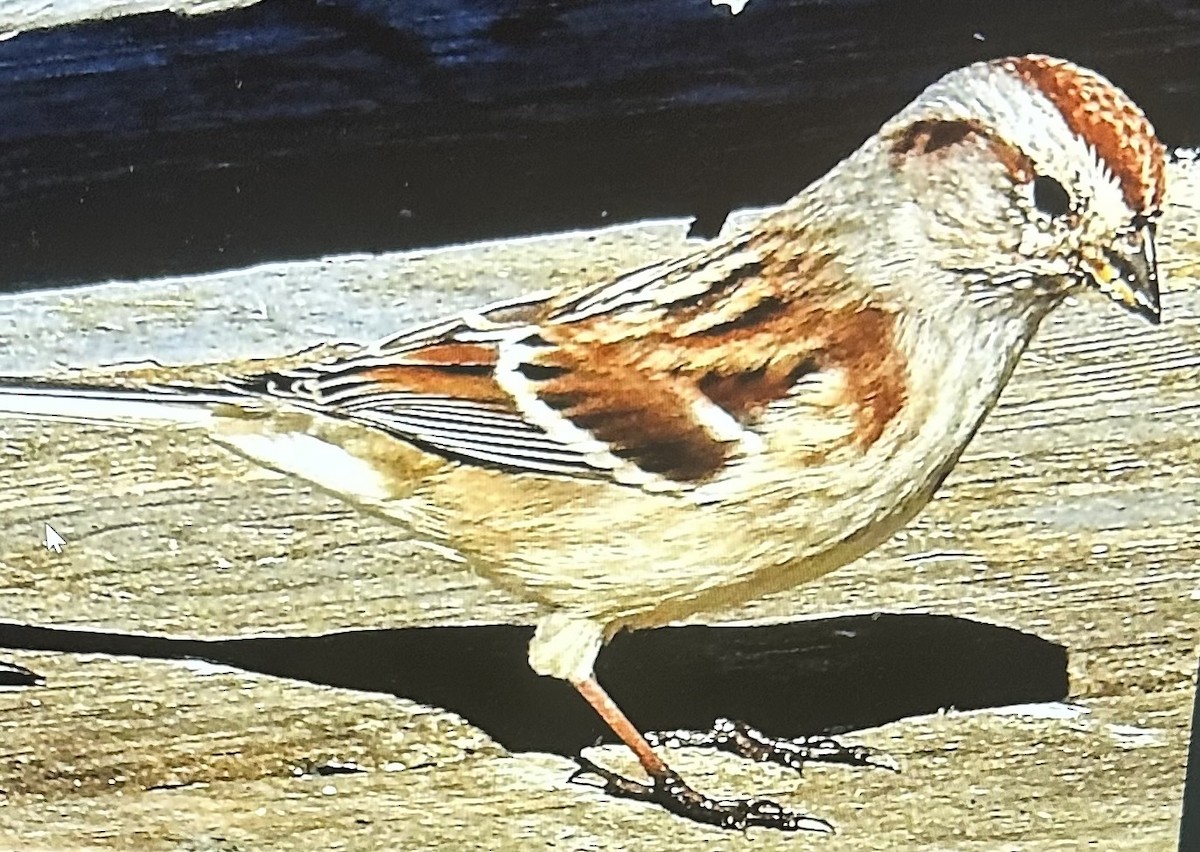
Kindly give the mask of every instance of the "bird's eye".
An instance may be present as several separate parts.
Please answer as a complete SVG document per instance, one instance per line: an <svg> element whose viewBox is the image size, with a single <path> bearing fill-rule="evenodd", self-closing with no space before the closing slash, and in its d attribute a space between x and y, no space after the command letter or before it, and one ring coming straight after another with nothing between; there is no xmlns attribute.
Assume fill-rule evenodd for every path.
<svg viewBox="0 0 1200 852"><path fill-rule="evenodd" d="M1051 177L1045 176L1038 176L1033 183L1033 200L1038 209L1052 217L1058 217L1068 212L1070 208L1070 198L1066 190L1059 181Z"/></svg>

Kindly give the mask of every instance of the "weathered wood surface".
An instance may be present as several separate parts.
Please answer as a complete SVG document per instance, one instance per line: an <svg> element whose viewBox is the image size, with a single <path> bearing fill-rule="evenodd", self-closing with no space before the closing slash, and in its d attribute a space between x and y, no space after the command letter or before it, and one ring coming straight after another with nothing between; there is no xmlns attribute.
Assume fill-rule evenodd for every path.
<svg viewBox="0 0 1200 852"><path fill-rule="evenodd" d="M1200 621L1200 183L1191 167L1176 167L1161 232L1166 323L1153 329L1094 303L1064 310L1048 324L984 431L924 516L882 551L819 582L718 617L762 620L847 610L938 611L1014 625L1069 646L1073 695L1087 713L1063 720L972 713L908 720L861 735L904 763L901 775L814 768L803 777L702 754L680 756L680 768L708 788L775 795L835 820L842 832L822 849L933 849L1170 848L1177 826ZM0 846L16 848L539 848L792 848L797 841L755 831L747 841L565 785L565 759L503 754L479 732L435 711L355 693L233 673L203 676L177 663L11 651L4 657L49 677L49 685L0 694ZM10 622L185 635L305 634L337 628L526 620L531 611L406 541L403 533L189 437L7 422L0 423L5 485L0 501L0 617ZM32 295L0 301L0 372L63 373L55 364L96 365L156 357L204 377L215 361L274 355L322 337L364 337L457 305L562 279L601 275L679 249L684 227L680 223L404 256L344 258L203 278ZM331 759L359 761L366 774L317 778L292 776L291 765ZM69 541L60 557L40 547L41 524L49 520Z"/></svg>
<svg viewBox="0 0 1200 852"><path fill-rule="evenodd" d="M562 756L504 754L456 719L398 701L236 673L201 675L177 665L123 659L23 654L19 660L45 674L52 686L0 697L4 796L0 805L0 847L20 850L107 849L270 850L362 849L601 850L755 849L888 850L1113 849L1170 850L1177 825L1187 713L1180 689L1088 699L1086 715L1062 720L983 714L924 717L863 734L856 739L889 750L904 766L902 773L811 767L800 780L791 772L697 752L675 754L677 768L710 790L740 793L750 790L813 809L840 825L833 839L794 838L755 830L746 837L692 825L657 811L563 783L574 765ZM296 772L332 761L355 761L366 771L350 776ZM607 762L629 768L616 749L604 749Z"/></svg>

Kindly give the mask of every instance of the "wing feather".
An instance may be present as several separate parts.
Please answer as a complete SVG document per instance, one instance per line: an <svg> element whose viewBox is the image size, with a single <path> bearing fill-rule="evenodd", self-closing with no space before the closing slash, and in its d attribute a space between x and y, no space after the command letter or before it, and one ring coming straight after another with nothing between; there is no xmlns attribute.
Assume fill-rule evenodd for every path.
<svg viewBox="0 0 1200 852"><path fill-rule="evenodd" d="M793 389L830 369L858 378L848 384L848 402L859 415L861 433L873 441L903 400L903 387L895 387L905 365L869 358L890 352L890 315L851 298L836 304L804 297L806 286L829 270L825 256L780 256L779 245L760 246L747 236L716 247L644 268L583 290L535 293L409 329L378 342L354 356L236 381L229 388L368 425L456 460L522 471L600 478L657 489L690 488L715 477L741 457L760 451L762 443L754 429L765 411L787 399Z"/></svg>

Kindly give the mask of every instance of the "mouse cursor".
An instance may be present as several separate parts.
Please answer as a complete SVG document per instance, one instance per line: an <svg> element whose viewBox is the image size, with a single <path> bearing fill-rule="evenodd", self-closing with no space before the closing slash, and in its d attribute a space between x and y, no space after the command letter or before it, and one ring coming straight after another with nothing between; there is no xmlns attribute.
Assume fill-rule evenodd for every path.
<svg viewBox="0 0 1200 852"><path fill-rule="evenodd" d="M46 549L58 553L62 553L62 546L66 544L65 540L49 523L45 523L45 539L43 543Z"/></svg>

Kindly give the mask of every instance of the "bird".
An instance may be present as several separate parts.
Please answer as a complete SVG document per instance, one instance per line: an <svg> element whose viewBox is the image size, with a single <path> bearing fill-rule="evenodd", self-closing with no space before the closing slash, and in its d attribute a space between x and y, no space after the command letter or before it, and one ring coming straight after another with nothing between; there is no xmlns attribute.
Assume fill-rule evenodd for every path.
<svg viewBox="0 0 1200 852"><path fill-rule="evenodd" d="M534 672L569 682L639 760L648 784L587 765L615 795L647 800L688 819L732 829L827 830L826 821L760 797L716 799L693 788L669 766L596 680L593 663L616 632L652 628L793 587L861 558L912 520L933 496L995 404L1043 318L1071 295L1098 306L1110 302L1155 325L1161 316L1155 237L1165 190L1165 150L1141 108L1103 76L1064 59L1032 54L975 62L935 81L825 175L742 230L600 282L548 288L419 325L336 357L200 386L169 382L130 389L15 378L0 381L0 415L201 430L220 445L401 525L540 610L527 655Z"/></svg>

